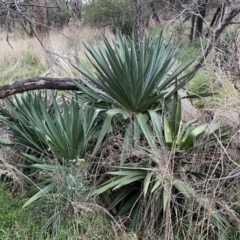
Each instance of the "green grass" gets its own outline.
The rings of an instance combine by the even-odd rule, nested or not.
[[[22,209],[23,204],[28,200],[20,195],[16,195],[12,196],[10,192],[1,187],[0,188],[0,240],[31,240],[35,239],[42,240],[69,240],[88,239],[95,240],[116,239],[123,240],[128,239],[124,232],[121,233],[115,224],[111,222],[104,212],[100,209],[97,209],[97,205],[91,204],[78,202],[74,203],[75,210],[68,222],[65,226],[60,225],[60,230],[56,236],[54,236],[49,229],[43,232],[39,235],[40,231],[42,231],[47,220],[45,214],[42,215],[40,211],[35,212],[30,210]],[[43,210],[44,211],[54,211],[47,203]]]
[[[15,61],[15,63],[12,62],[12,59],[5,59],[5,61],[1,63],[0,68],[1,73],[0,75],[0,79],[1,85],[6,84],[13,81],[20,80],[24,79],[41,75],[46,69],[40,61],[35,53],[30,50],[28,50],[20,57]]]
[[[36,220],[32,221],[28,221],[29,216],[29,212],[25,210],[21,212],[21,209],[26,199],[18,195],[12,196],[11,193],[6,190],[0,186],[0,237],[1,240],[22,240],[35,239],[36,233],[39,227],[36,223]]]
[[[163,27],[158,26],[156,27],[150,28],[148,32],[149,36],[152,37],[158,36],[163,29]]]
[[[207,88],[208,88],[207,84],[207,80],[205,76],[204,76],[200,73],[198,72],[192,80],[193,81],[189,82],[187,87],[189,92],[191,93],[198,94],[207,92]]]
[[[30,68],[22,68],[17,70],[10,66],[1,72],[0,79],[1,84],[5,84],[9,83],[9,80],[12,81],[20,80],[32,77],[41,75],[45,70],[43,66],[39,66],[35,68],[36,67]]]
[[[187,45],[181,44],[178,52],[180,54],[176,55],[180,58],[178,60],[181,62],[186,60],[186,59],[190,60],[189,59],[193,60],[191,59],[196,59],[199,55],[199,48],[197,48],[194,44],[186,46]]]

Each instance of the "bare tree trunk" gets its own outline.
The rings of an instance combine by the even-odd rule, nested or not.
[[[203,2],[203,0],[200,0],[198,3],[199,10],[198,11],[198,15],[200,16],[197,16],[196,24],[195,35],[195,39],[200,38],[198,37],[202,36],[203,29],[203,25],[206,12],[206,7],[208,0],[207,0]]]
[[[194,41],[193,40],[193,36],[195,24],[195,15],[192,15],[191,20],[191,28],[189,38],[190,42]]]
[[[217,19],[218,18],[221,11],[221,7],[219,5],[215,13],[209,26],[211,29],[213,27]],[[206,35],[207,38],[209,35],[209,30]]]
[[[82,8],[81,4],[79,0],[72,0],[69,2],[66,1],[67,7],[69,7],[71,9],[72,17],[76,19],[77,18],[81,23],[82,19],[82,11],[81,7]]]
[[[46,12],[46,26],[47,30],[46,28],[47,32],[49,32],[49,28],[51,27],[51,17],[50,12],[48,7],[49,3],[48,0],[45,0]]]
[[[29,21],[24,21],[24,23],[21,22],[20,24],[23,29],[27,35],[31,38],[34,37],[34,31],[32,25]],[[28,28],[29,25],[29,30]]]
[[[39,3],[39,0],[34,0],[33,3],[34,4],[33,8],[34,18],[35,18],[36,30],[38,33],[44,33],[45,29],[44,24],[44,18],[43,16],[41,7],[38,7],[42,4]]]
[[[225,13],[226,5],[227,4],[223,3],[221,9],[221,15],[220,20],[222,23]]]
[[[75,13],[78,19],[81,21],[82,19],[81,4],[80,5],[79,0],[75,0],[74,5]]]
[[[210,52],[216,41],[225,28],[230,24],[234,17],[236,17],[240,12],[240,5],[239,5],[234,8],[233,6],[231,10],[223,19],[223,20],[216,30],[213,30],[207,45],[203,52],[202,56],[198,59],[197,63],[194,65],[193,69],[195,70],[202,66],[204,62],[204,61]]]

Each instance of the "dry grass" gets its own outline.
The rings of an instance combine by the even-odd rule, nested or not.
[[[34,53],[36,55],[38,55],[39,59],[37,60],[41,60],[41,63],[45,64],[44,51],[43,53],[42,47],[35,43],[37,43],[36,39],[30,38],[29,39],[25,38],[21,38],[14,41],[10,41],[11,47],[3,38],[1,41],[1,47],[0,51],[1,55],[1,63],[0,67],[7,63],[12,65],[14,67],[22,60],[23,56],[27,54],[30,51]]]
[[[54,31],[50,32],[49,36],[41,39],[41,43],[37,38],[30,38],[18,32],[11,32],[9,44],[6,40],[3,32],[0,36],[0,42],[1,46],[0,53],[0,70],[2,73],[0,79],[2,85],[13,81],[36,76],[36,75],[41,76],[42,75],[52,77],[73,77],[73,70],[68,63],[70,61],[75,63],[75,59],[81,60],[86,60],[84,50],[83,42],[90,41],[100,37],[102,31],[108,37],[113,39],[113,36],[108,29],[104,29],[100,30],[88,27],[80,29],[73,26],[69,26],[71,27],[65,28],[61,31]]]

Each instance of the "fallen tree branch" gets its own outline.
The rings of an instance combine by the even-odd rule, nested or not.
[[[73,80],[77,80],[78,79],[62,78],[57,78],[37,77],[33,77],[35,78],[30,78],[25,80],[17,81],[7,85],[1,86],[0,87],[0,99],[2,99],[17,93],[22,93],[26,91],[44,89],[65,90],[79,90],[79,88],[74,84]]]

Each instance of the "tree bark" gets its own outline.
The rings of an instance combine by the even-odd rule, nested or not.
[[[12,84],[4,85],[5,86],[0,86],[0,99],[6,98],[7,97],[18,93],[22,93],[26,91],[37,90],[44,89],[65,90],[73,90],[77,91],[80,89],[74,84],[73,80],[77,81],[77,79],[63,78],[55,78],[37,77],[33,77],[35,78],[30,78],[25,80],[13,82]]]
[[[82,19],[82,10],[80,5],[81,5],[79,2],[79,0],[75,0],[74,3],[74,7],[75,13],[77,17],[81,22]]]
[[[219,15],[221,11],[221,7],[219,5],[218,7],[211,22],[210,25],[210,27],[213,27],[215,23],[217,18]]]
[[[193,36],[195,23],[195,15],[192,15],[191,20],[191,26],[189,38],[190,42],[194,41],[193,40]]]
[[[214,25],[221,11],[221,7],[219,5],[213,17],[209,27],[212,28]],[[209,30],[206,35],[207,38],[209,35]]]
[[[40,5],[39,0],[34,0],[33,2],[34,6],[33,7],[33,11],[35,19],[36,31],[39,33],[44,34],[45,32],[45,27],[43,14],[42,9],[42,7],[40,7],[41,3]]]
[[[46,14],[46,31],[49,32],[49,28],[51,27],[51,18],[50,9],[48,8],[49,2],[46,0],[45,0]]]
[[[205,17],[206,12],[206,8],[208,0],[204,1],[200,0],[198,4],[199,4],[199,10],[198,12],[199,16],[197,16],[196,23],[195,35],[195,39],[200,38],[198,37],[202,36],[203,28],[203,24]]]

